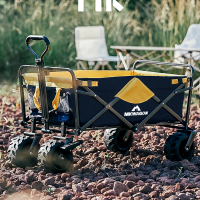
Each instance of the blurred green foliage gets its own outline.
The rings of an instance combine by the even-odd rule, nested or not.
[[[0,0],[0,74],[0,80],[8,80],[13,81],[17,79],[17,72],[20,65],[27,64],[34,64],[34,56],[28,50],[25,44],[25,38],[32,34],[45,35],[49,38],[51,43],[49,52],[45,57],[45,65],[52,66],[57,66],[68,67],[74,69],[76,68],[76,54],[74,34],[74,30],[76,26],[97,25],[105,26],[106,38],[109,54],[116,55],[115,51],[109,48],[111,45],[166,46],[173,46],[181,43],[185,36],[189,25],[193,23],[199,23],[200,19],[199,14],[200,6],[200,2],[196,0],[167,0],[163,1],[157,0],[118,0],[125,7],[121,13],[114,9],[112,12],[95,12],[95,0],[85,0],[85,13],[78,12],[77,0]],[[43,41],[37,42],[33,41],[30,46],[40,55],[46,47]],[[135,53],[143,54],[147,52],[137,52]]]

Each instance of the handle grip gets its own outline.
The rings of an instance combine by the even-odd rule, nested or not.
[[[43,59],[45,54],[48,52],[50,43],[49,39],[45,36],[43,35],[29,35],[26,39],[26,41],[25,42],[28,48],[31,52],[36,58],[37,59],[38,59],[38,55],[33,51],[29,45],[31,40],[38,40],[36,41],[40,40],[44,40],[45,43],[47,47],[46,48],[44,52],[42,53],[41,58],[42,59]]]
[[[26,44],[30,44],[30,40],[32,39],[33,40],[44,40],[46,44],[46,45],[50,45],[50,41],[49,40],[46,36],[40,35],[29,35],[26,39]]]

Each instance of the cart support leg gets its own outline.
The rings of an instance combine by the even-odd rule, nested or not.
[[[186,125],[185,126],[187,131],[188,127],[189,121],[190,108],[192,95],[192,90],[189,90],[188,98],[188,102],[186,110]],[[191,77],[189,86],[192,87],[193,87],[193,81]]]
[[[42,136],[42,134],[35,134],[35,135],[34,139],[32,143],[29,152],[30,150],[30,154],[35,154],[36,153],[39,142]]]
[[[19,79],[20,89],[21,103],[22,110],[23,124],[23,126],[26,121],[26,113],[25,108],[24,93],[23,82],[22,75],[22,71],[23,67],[21,66],[18,73]]]
[[[127,130],[123,138],[123,141],[126,142],[127,142],[127,141],[129,137],[131,133],[132,135],[132,130]]]
[[[35,133],[36,127],[36,119],[32,118],[31,121],[31,132],[34,133]]]
[[[185,149],[186,151],[190,151],[189,150],[192,144],[197,133],[196,131],[191,131],[190,135],[186,144]]]
[[[61,136],[64,137],[66,136],[66,126],[63,121],[61,124]]]

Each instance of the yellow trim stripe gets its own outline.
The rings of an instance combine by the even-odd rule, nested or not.
[[[79,86],[92,87],[97,87],[98,85],[98,81],[91,81],[89,84],[89,81],[85,81],[79,80],[77,81],[78,85]]]
[[[179,83],[179,79],[172,79],[172,84],[178,84]],[[182,83],[187,83],[187,78],[182,78]]]
[[[75,70],[74,72],[77,79],[86,78],[107,78],[111,77],[128,76],[168,76],[177,77],[182,77],[182,75],[178,75],[161,73],[149,72],[137,70],[130,71],[106,70]],[[51,87],[68,88],[72,88],[72,83],[71,74],[68,72],[50,72],[45,78],[47,87]],[[37,73],[27,73],[23,75],[23,76],[26,81],[29,85],[38,85],[38,77]],[[93,86],[98,86],[98,84],[96,83],[91,83],[95,85]]]

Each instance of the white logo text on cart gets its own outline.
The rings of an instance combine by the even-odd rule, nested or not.
[[[131,112],[124,112],[124,116],[137,116],[148,115],[148,111],[141,111],[140,107],[138,105],[134,107]]]
[[[118,10],[119,11],[123,10],[123,6],[119,3],[118,4],[117,0],[106,0],[106,10],[107,12],[111,12],[112,10],[112,6]],[[97,12],[101,12],[102,10],[102,0],[95,0],[95,11]],[[84,12],[84,0],[78,0],[78,12]]]

